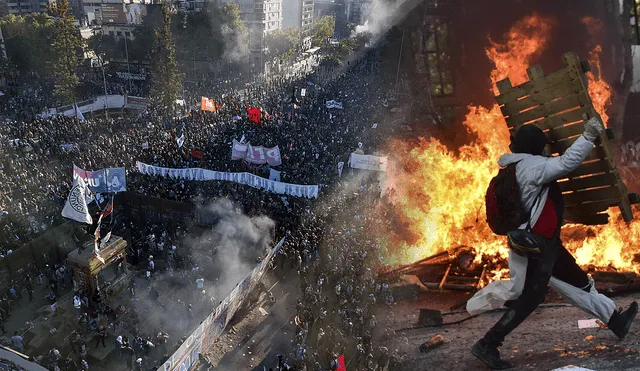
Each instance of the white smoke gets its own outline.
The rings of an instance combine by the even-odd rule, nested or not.
[[[398,15],[398,12],[403,4],[406,0],[398,0],[397,2],[393,2],[382,0],[372,0],[365,8],[365,20],[364,24],[357,25],[352,36],[364,33],[368,33],[372,35],[373,38],[376,38],[389,30],[395,21]]]
[[[212,295],[220,300],[224,296],[255,267],[259,258],[263,258],[272,246],[275,229],[275,222],[266,216],[259,216],[251,217],[246,215],[228,199],[220,199],[202,208],[201,212],[207,215],[212,215],[218,219],[215,225],[212,229],[197,237],[189,236],[185,239],[184,244],[191,247],[192,260],[209,276],[213,273],[216,277],[216,281],[208,285]]]
[[[224,51],[223,60],[228,61],[239,61],[248,55],[248,47],[246,38],[244,34],[238,30],[233,29],[225,24],[221,26],[221,30],[224,42]]]

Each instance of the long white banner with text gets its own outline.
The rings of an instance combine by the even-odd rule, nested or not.
[[[279,194],[284,194],[297,197],[318,198],[319,185],[299,185],[280,182],[263,178],[247,172],[237,173],[224,172],[209,170],[198,168],[187,168],[181,169],[160,167],[146,164],[138,161],[136,166],[141,174],[159,176],[196,181],[205,181],[216,180],[229,181],[241,184]]]

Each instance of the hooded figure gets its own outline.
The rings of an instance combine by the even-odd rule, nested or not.
[[[525,210],[531,210],[530,217],[519,229],[530,229],[531,233],[543,237],[544,242],[540,254],[535,258],[519,255],[510,249],[509,258],[510,280],[493,282],[475,294],[467,303],[467,310],[471,315],[505,306],[509,308],[498,322],[472,347],[472,354],[493,369],[504,369],[514,367],[502,359],[498,350],[507,335],[521,323],[543,302],[548,284],[569,302],[601,320],[621,339],[625,337],[638,310],[638,304],[633,302],[627,311],[617,311],[615,302],[596,291],[593,279],[578,266],[573,256],[563,247],[559,236],[563,220],[564,200],[557,182],[579,167],[594,146],[593,142],[603,133],[604,127],[597,119],[591,118],[585,124],[584,133],[561,156],[547,157],[543,155],[547,142],[546,136],[542,130],[534,125],[525,125],[518,130],[510,146],[512,153],[501,156],[497,163],[502,167],[516,163],[516,178],[520,191],[520,196]]]

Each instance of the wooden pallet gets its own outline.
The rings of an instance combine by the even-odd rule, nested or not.
[[[561,155],[583,133],[585,120],[591,117],[601,118],[594,108],[587,89],[587,79],[585,75],[590,69],[588,61],[581,61],[575,53],[568,53],[563,56],[565,67],[546,76],[539,65],[528,68],[527,73],[530,80],[514,88],[508,78],[496,83],[500,94],[496,98],[511,134],[523,125],[534,124],[544,130],[549,140],[550,153]],[[631,204],[639,202],[637,194],[629,194],[616,168],[611,132],[609,128],[596,142],[596,147],[587,157],[580,167],[559,182],[565,201],[565,219],[571,222],[592,225],[608,223],[608,215],[605,211],[610,207],[618,206],[626,223],[633,219]]]

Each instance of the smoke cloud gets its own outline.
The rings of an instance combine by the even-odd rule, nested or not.
[[[248,54],[248,47],[246,38],[244,34],[238,30],[232,28],[225,24],[221,25],[221,30],[224,42],[225,48],[223,59],[227,61],[238,61],[247,56]]]
[[[365,14],[365,23],[361,25],[357,25],[354,31],[356,34],[367,33],[371,34],[374,39],[388,31],[391,27],[402,10],[402,5],[408,0],[400,0],[394,3],[388,2],[384,0],[373,0],[366,9]]]
[[[200,320],[213,311],[220,301],[225,298],[239,282],[246,277],[272,246],[275,233],[275,222],[266,216],[249,216],[243,213],[241,208],[228,199],[219,199],[206,206],[200,207],[200,211],[214,216],[217,220],[214,226],[204,231],[193,227],[177,244],[176,253],[188,260],[191,264],[183,264],[182,269],[169,273],[167,262],[159,256],[155,257],[156,271],[151,281],[146,281],[140,278],[136,279],[136,298],[131,302],[143,324],[145,330],[143,334],[154,334],[161,330],[170,334],[169,351],[180,343],[180,338],[193,331]],[[196,279],[204,278],[204,289],[197,288]]]
[[[187,236],[183,244],[191,247],[192,260],[201,269],[203,274],[215,280],[209,287],[210,294],[220,300],[230,292],[255,266],[259,258],[263,257],[272,246],[275,230],[275,222],[266,216],[257,216],[251,217],[246,215],[228,199],[220,199],[202,208],[201,212],[214,216],[219,219],[213,228],[199,236]]]

